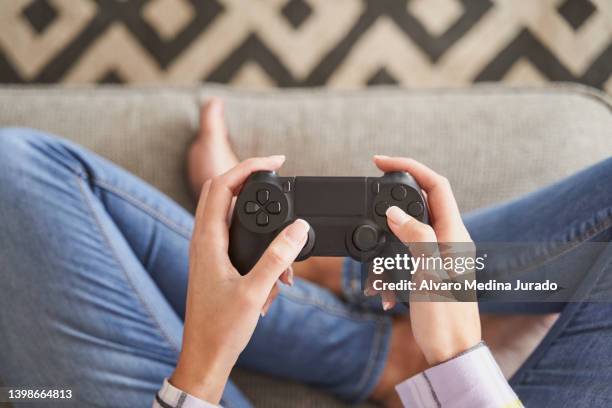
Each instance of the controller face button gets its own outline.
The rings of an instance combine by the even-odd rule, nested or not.
[[[389,207],[389,203],[385,201],[380,201],[382,202],[378,202],[375,206],[375,211],[379,216],[384,217],[386,216],[386,212]]]
[[[353,233],[353,242],[355,246],[360,250],[365,252],[373,249],[377,246],[378,242],[378,232],[373,226],[369,225],[362,225],[357,227]]]
[[[421,202],[415,201],[413,202],[412,202],[408,205],[407,210],[408,214],[409,214],[414,217],[417,217],[423,214],[424,208],[423,204]]]
[[[378,182],[374,182],[372,185],[372,191],[374,194],[378,194],[380,191],[380,183]]]
[[[260,212],[256,217],[256,221],[257,225],[261,226],[265,226],[268,225],[269,221],[269,218],[267,214],[263,212]]]
[[[262,190],[258,190],[256,194],[257,200],[259,203],[263,205],[264,204],[269,200],[270,192],[269,190],[265,189],[260,189]]]
[[[257,212],[260,208],[260,206],[255,202],[250,201],[245,204],[245,212],[248,214],[253,214]]]
[[[266,207],[266,209],[269,213],[274,214],[279,214],[281,211],[281,206],[280,202],[276,201],[272,201],[274,202],[270,202]]]
[[[398,201],[400,201],[404,199],[407,195],[407,191],[405,187],[401,185],[396,185],[396,186],[392,188],[391,194],[394,199]]]
[[[291,191],[291,182],[289,181],[285,181],[282,186],[283,190],[283,192],[287,193]]]

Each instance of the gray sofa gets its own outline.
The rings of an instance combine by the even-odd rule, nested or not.
[[[594,90],[575,85],[563,84],[550,88],[517,89],[486,85],[469,89],[429,90],[420,91],[385,88],[346,92],[318,90],[287,90],[257,93],[210,85],[199,88],[100,88],[0,87],[0,126],[27,126],[46,130],[76,141],[109,158],[152,184],[190,210],[194,206],[184,178],[185,152],[197,129],[199,104],[212,94],[226,99],[228,119],[234,144],[240,157],[284,153],[289,158],[281,173],[307,175],[374,175],[378,173],[369,159],[373,153],[416,157],[449,177],[463,212],[494,203],[535,189],[612,155],[612,110],[607,96]],[[238,370],[233,377],[258,406],[274,407],[299,406],[330,406],[338,404],[334,399],[297,384],[281,384],[278,380]]]

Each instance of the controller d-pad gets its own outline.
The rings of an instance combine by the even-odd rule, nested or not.
[[[267,212],[268,212],[271,214],[279,214],[281,211],[281,206],[280,202],[276,201],[271,201],[266,207]]]
[[[266,189],[262,189],[257,191],[256,196],[258,202],[263,205],[264,204],[269,200],[270,195],[270,191]]]
[[[251,201],[250,201],[245,204],[245,212],[248,214],[253,214],[255,213],[261,208],[260,205],[255,202]]]
[[[275,226],[281,221],[279,217],[282,216],[284,210],[282,193],[275,188],[271,188],[266,186],[263,186],[249,193],[249,199],[242,205],[243,213],[250,219],[249,224],[255,227],[270,227]]]
[[[269,221],[269,217],[268,216],[265,212],[261,211],[263,212],[259,212],[256,217],[256,221],[257,225],[261,226],[265,226],[268,225]]]

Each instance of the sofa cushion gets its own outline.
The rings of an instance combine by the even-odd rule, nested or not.
[[[148,181],[188,208],[194,207],[184,179],[185,152],[197,129],[198,103],[211,95],[219,95],[227,101],[227,114],[234,145],[240,157],[281,153],[289,156],[282,174],[315,175],[375,175],[379,173],[370,162],[373,153],[415,157],[450,178],[462,210],[469,210],[515,196],[556,180],[612,154],[612,117],[609,102],[603,94],[575,85],[527,89],[483,86],[467,89],[408,91],[394,88],[369,89],[361,91],[289,90],[258,93],[211,85],[200,88],[110,88],[0,87],[0,126],[14,125],[40,128],[72,139],[100,153]]]

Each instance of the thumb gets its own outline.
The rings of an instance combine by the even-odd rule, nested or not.
[[[438,247],[437,238],[432,227],[417,220],[406,213],[398,207],[392,206],[386,212],[388,224],[391,230],[402,243],[407,246],[412,256],[436,256],[439,252]],[[415,279],[419,273],[422,275],[423,271],[416,270]]]
[[[280,276],[294,261],[306,243],[310,227],[308,223],[302,219],[298,219],[283,230],[272,242],[254,267],[247,276],[264,296],[267,296]]]
[[[405,244],[414,243],[423,243],[438,242],[434,231],[429,225],[423,223],[412,217],[396,206],[391,206],[386,212],[388,224],[393,233]]]

